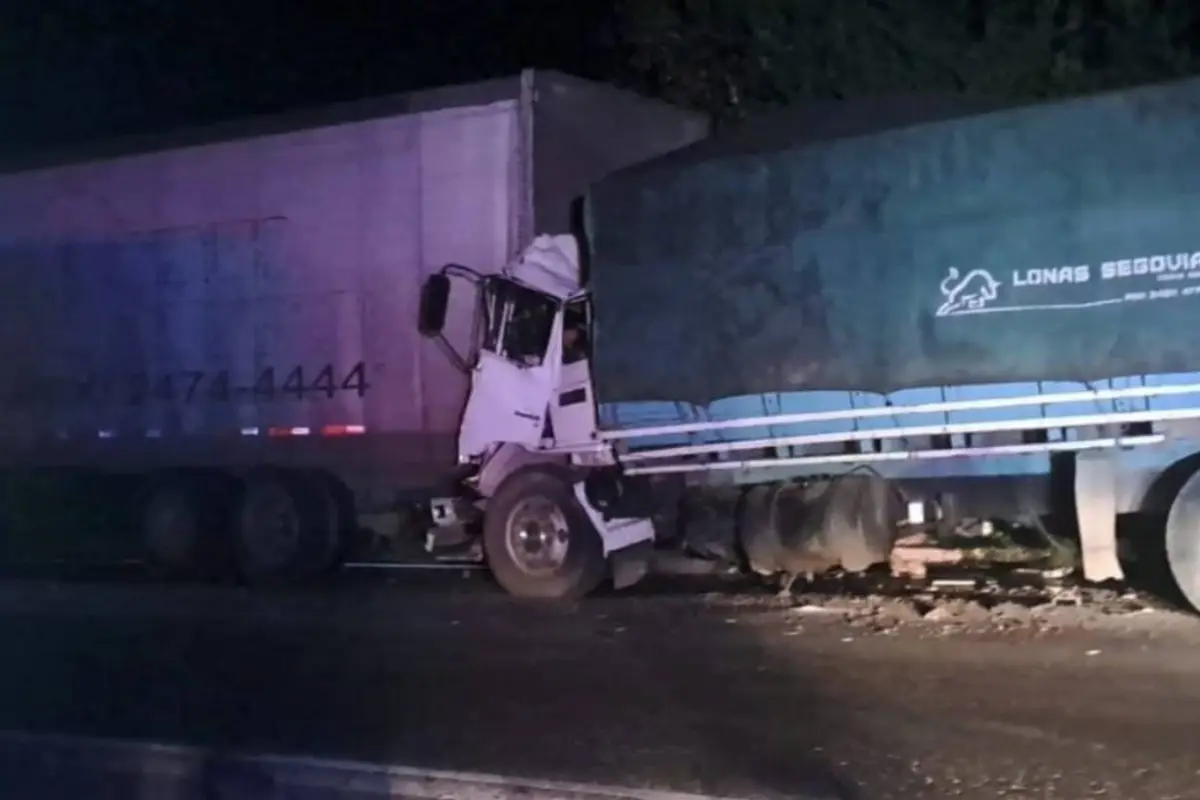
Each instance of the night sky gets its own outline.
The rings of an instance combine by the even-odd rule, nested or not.
[[[526,66],[551,67],[602,80],[611,70],[611,2],[596,0],[299,0],[3,0],[0,4],[0,107],[6,111],[0,135],[0,152],[11,154],[136,133],[153,132],[208,122],[513,73]]]

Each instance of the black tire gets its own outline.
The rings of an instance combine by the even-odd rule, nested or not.
[[[1165,535],[1166,560],[1175,583],[1184,600],[1196,611],[1200,611],[1200,471],[1192,474],[1179,490],[1172,503],[1166,520]]]
[[[358,521],[354,496],[342,481],[330,473],[320,470],[313,470],[306,473],[317,489],[323,493],[329,534],[326,541],[327,552],[321,556],[317,569],[321,574],[333,574],[342,568],[348,557],[358,531]]]
[[[486,561],[497,582],[511,595],[522,598],[544,600],[569,600],[582,598],[598,588],[608,574],[601,538],[574,497],[569,477],[560,470],[546,467],[531,467],[517,472],[505,479],[486,504],[483,536]],[[539,504],[545,509],[556,508],[560,519],[566,523],[565,554],[559,559],[548,559],[544,568],[532,569],[516,552],[524,549],[526,557],[536,555],[510,539],[516,539],[515,515],[531,504]],[[557,547],[559,530],[551,533]]]
[[[163,475],[154,480],[143,494],[139,509],[139,521],[141,538],[151,572],[161,578],[181,580],[216,579],[228,576],[231,559],[231,550],[228,534],[232,496],[231,481],[220,476],[182,472]]]
[[[336,530],[332,525],[326,488],[306,472],[270,468],[253,471],[245,480],[236,517],[234,550],[239,574],[248,583],[258,585],[291,585],[311,580],[325,573],[330,556],[336,549]]]

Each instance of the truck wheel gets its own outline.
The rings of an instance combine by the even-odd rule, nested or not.
[[[159,479],[149,489],[140,507],[141,536],[149,564],[153,572],[163,577],[177,579],[217,578],[224,572],[229,560],[228,541],[225,535],[229,524],[229,487],[217,478],[199,475],[176,474]]]
[[[1165,540],[1167,561],[1175,583],[1189,604],[1196,610],[1200,610],[1200,471],[1191,475],[1176,495],[1169,509],[1165,531]]]
[[[320,557],[318,569],[321,573],[332,574],[341,568],[346,561],[357,530],[357,516],[354,496],[344,483],[330,473],[320,470],[313,470],[306,473],[313,483],[323,494],[329,534],[326,543],[328,551]]]
[[[336,536],[324,488],[306,473],[277,469],[262,469],[254,472],[246,478],[236,519],[235,550],[239,573],[248,583],[272,585],[299,583],[316,577],[324,571],[337,545],[330,542]]]
[[[578,599],[595,590],[606,577],[607,567],[601,539],[575,498],[568,477],[558,470],[532,466],[506,478],[486,505],[484,523],[484,549],[487,562],[498,583],[509,593],[518,597],[536,599]]]

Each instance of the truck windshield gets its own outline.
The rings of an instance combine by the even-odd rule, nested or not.
[[[484,349],[526,366],[539,366],[544,359],[550,340],[550,335],[559,304],[556,299],[515,283],[501,279],[493,279],[485,287],[486,331],[482,345]]]

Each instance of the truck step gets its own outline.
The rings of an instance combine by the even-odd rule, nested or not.
[[[440,563],[453,563],[478,564],[484,562],[484,556],[481,542],[477,540],[472,540],[464,543],[442,546],[434,546],[429,552],[433,559]]]

